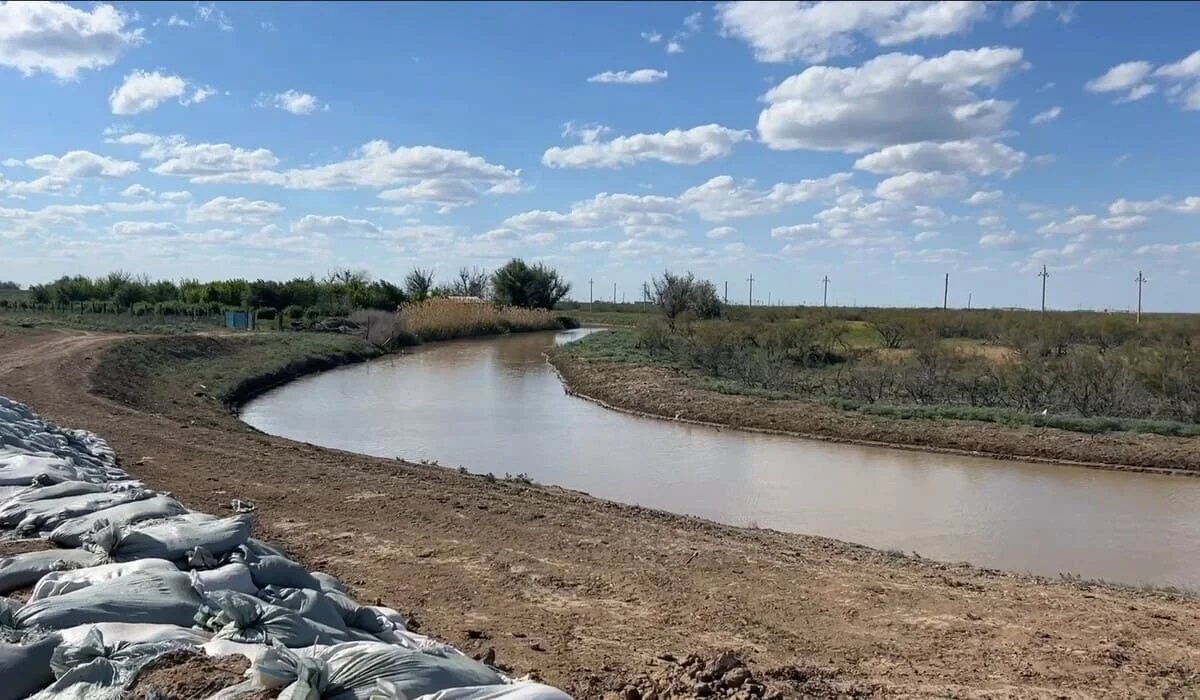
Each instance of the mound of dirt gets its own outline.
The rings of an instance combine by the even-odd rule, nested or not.
[[[223,689],[241,682],[250,665],[247,659],[241,656],[209,657],[198,651],[181,650],[164,655],[143,669],[125,697],[129,700],[203,700]],[[263,693],[244,696],[243,700],[266,700],[277,697],[277,693]]]

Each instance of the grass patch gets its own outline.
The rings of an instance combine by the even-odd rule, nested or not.
[[[93,380],[97,392],[109,398],[137,407],[167,414],[186,397],[210,403],[214,413],[224,414],[226,409],[276,385],[303,375],[379,356],[383,351],[360,339],[341,334],[289,333],[267,333],[232,337],[181,336],[128,339],[107,349],[94,371]]]
[[[195,320],[185,317],[167,317],[152,315],[138,316],[126,314],[70,313],[37,313],[8,311],[0,313],[0,327],[34,329],[62,328],[98,332],[158,335],[178,335],[224,328],[224,319],[215,315],[209,320],[201,319]]]
[[[599,325],[619,327],[635,327],[644,320],[651,317],[651,313],[647,311],[606,311],[598,310],[594,311],[583,308],[560,312],[565,316],[571,317],[583,325]]]
[[[643,364],[669,364],[666,360],[652,354],[646,349],[639,347],[636,334],[627,331],[609,330],[592,333],[579,339],[558,347],[553,351],[574,358]]]

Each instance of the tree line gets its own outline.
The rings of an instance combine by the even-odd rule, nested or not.
[[[356,309],[394,310],[405,303],[418,303],[432,297],[467,296],[490,300],[499,305],[550,309],[570,292],[570,286],[557,271],[540,263],[529,265],[517,257],[494,271],[462,267],[455,278],[439,283],[431,269],[413,268],[398,285],[384,279],[374,279],[365,271],[338,268],[319,279],[312,276],[285,281],[236,279],[203,282],[197,279],[163,280],[117,271],[101,277],[66,276],[49,283],[31,286],[28,291],[29,304],[87,310],[144,308],[170,309],[174,313],[181,307],[274,309],[277,313],[292,309],[313,309],[328,315],[344,314]],[[19,289],[19,285],[13,285],[2,289]]]

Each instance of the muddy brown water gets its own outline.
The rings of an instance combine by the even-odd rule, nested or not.
[[[553,343],[569,342],[590,331],[583,329],[429,345],[406,355],[333,370],[285,385],[246,405],[241,418],[264,432],[319,445],[373,455],[465,467],[474,473],[525,474],[538,482],[584,491],[598,497],[712,519],[726,523],[818,535],[945,560],[1052,576],[1067,573],[1122,582],[1200,588],[1200,479],[964,457],[828,443],[693,426],[625,415],[567,395],[541,354]]]

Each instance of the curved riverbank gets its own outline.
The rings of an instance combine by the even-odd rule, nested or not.
[[[215,392],[261,370],[269,363],[264,347],[199,343],[190,351],[187,343],[130,347],[117,339],[57,335],[0,336],[0,392],[29,403],[54,421],[103,433],[131,473],[155,487],[172,491],[190,507],[218,513],[234,498],[255,501],[259,531],[309,566],[324,569],[350,583],[353,595],[415,613],[423,629],[475,654],[491,649],[518,673],[533,671],[582,698],[604,697],[629,685],[661,688],[658,697],[694,697],[702,691],[649,686],[638,679],[663,676],[681,667],[659,657],[737,651],[758,677],[784,684],[782,697],[841,695],[1091,697],[1190,695],[1197,688],[1193,669],[1200,663],[1200,601],[1164,593],[1025,576],[933,562],[815,537],[745,529],[588,498],[586,495],[315,447],[250,431],[225,410]],[[141,358],[132,376],[114,370]],[[497,471],[521,472],[520,465],[497,465]],[[100,369],[118,353],[120,363]]]
[[[1141,434],[1089,435],[1051,428],[1017,428],[988,423],[945,419],[897,419],[838,410],[824,405],[792,399],[771,399],[722,393],[694,386],[688,373],[672,367],[590,358],[576,353],[568,345],[547,352],[547,361],[552,365],[569,393],[615,410],[645,417],[832,442],[990,458],[1186,476],[1200,476],[1200,439]]]

